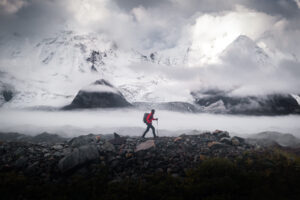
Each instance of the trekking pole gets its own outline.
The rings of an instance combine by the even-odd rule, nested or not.
[[[158,135],[158,118],[157,120],[157,137]]]

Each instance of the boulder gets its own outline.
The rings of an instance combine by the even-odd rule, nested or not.
[[[176,137],[174,140],[174,142],[178,142],[178,141],[182,140],[182,137]]]
[[[237,146],[241,145],[240,144],[240,142],[237,138],[233,138],[231,139],[232,145]]]
[[[99,137],[95,135],[91,134],[87,135],[84,135],[77,137],[74,138],[69,141],[68,144],[72,147],[79,147],[85,145],[92,144],[90,143],[95,143],[99,141]]]
[[[56,134],[53,134],[45,132],[40,134],[39,134],[33,137],[28,137],[28,141],[30,142],[37,143],[49,143],[53,144],[56,143],[60,143],[66,141],[67,139],[60,136]]]
[[[226,144],[231,145],[232,144],[231,139],[227,137],[224,137],[220,139],[220,142]]]
[[[86,163],[94,160],[99,159],[99,153],[97,148],[96,145],[86,145],[78,148],[75,148],[72,153],[66,156],[59,161],[58,166],[61,172],[67,172],[77,167]]]
[[[81,89],[75,97],[70,105],[64,107],[63,109],[70,110],[70,109],[91,108],[109,108],[124,107],[128,107],[132,105],[126,100],[121,92],[116,88],[108,82],[105,80],[101,79],[84,88]]]
[[[209,143],[208,144],[207,146],[211,149],[213,150],[218,149],[227,148],[225,147],[229,146],[222,143],[214,141]]]
[[[230,137],[228,132],[226,131],[216,130],[213,132],[213,136],[214,135],[219,139],[226,137],[229,138]]]
[[[28,161],[28,158],[27,158],[23,156],[21,157],[17,160],[16,159],[15,165],[17,168],[21,168],[27,165]]]
[[[100,149],[103,151],[110,152],[115,152],[116,150],[115,151],[115,146],[109,142],[105,142],[101,147]]]
[[[135,152],[136,152],[149,149],[153,147],[155,147],[155,144],[154,140],[148,140],[148,141],[141,143],[138,145],[137,146],[135,150]]]
[[[245,143],[245,139],[240,137],[234,136],[231,140],[232,144],[236,146],[241,145]]]
[[[114,133],[114,139],[109,140],[110,143],[114,145],[121,145],[125,143],[127,139],[126,137],[122,137],[116,133]]]

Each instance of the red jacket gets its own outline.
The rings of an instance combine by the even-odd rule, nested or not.
[[[154,119],[153,115],[151,112],[147,117],[146,119],[147,123],[152,123],[152,122]]]

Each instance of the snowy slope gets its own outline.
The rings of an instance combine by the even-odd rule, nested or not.
[[[225,50],[221,53],[220,58],[225,61],[229,61],[231,63],[236,65],[237,66],[245,65],[245,63],[249,63],[249,67],[256,67],[262,70],[269,70],[273,68],[274,68],[274,64],[272,61],[271,57],[261,48],[250,38],[244,35],[241,35],[233,41]]]
[[[1,51],[0,71],[5,72],[5,76],[1,79],[17,88],[13,99],[4,105],[10,107],[20,107],[48,105],[55,106],[62,106],[70,103],[71,100],[82,87],[101,78],[107,79],[119,88],[129,101],[168,101],[168,95],[155,94],[158,85],[166,82],[165,77],[159,74],[149,76],[141,70],[137,70],[131,65],[138,66],[150,65],[154,64],[148,60],[140,53],[134,50],[128,52],[121,50],[115,42],[110,40],[106,36],[99,34],[79,34],[72,31],[61,31],[52,37],[36,42],[27,43],[18,37],[7,38],[0,40],[0,46],[5,47],[5,51]]]
[[[300,107],[300,95],[298,95],[292,94],[292,96],[298,103]]]
[[[106,79],[118,88],[129,102],[190,102],[194,100],[190,93],[190,88],[178,88],[179,82],[166,74],[177,67],[200,67],[206,59],[208,65],[213,60],[222,60],[238,67],[250,67],[259,70],[268,71],[274,68],[273,58],[247,36],[240,36],[235,40],[220,54],[213,58],[205,57],[205,53],[190,44],[181,45],[168,49],[157,51],[145,52],[134,50],[126,51],[122,49],[106,35],[93,33],[83,34],[72,31],[61,31],[50,37],[36,41],[30,41],[18,35],[0,36],[0,68],[1,76],[0,89],[8,86],[13,88],[13,97],[9,102],[5,102],[2,95],[0,99],[0,104],[5,107],[57,106],[69,105],[77,93],[81,88],[99,79]],[[206,110],[225,110],[221,101],[209,106]],[[249,63],[249,66],[241,66],[242,63]],[[159,72],[152,73],[155,69]]]

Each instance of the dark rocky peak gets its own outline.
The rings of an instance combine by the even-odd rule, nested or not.
[[[97,85],[103,85],[111,87],[114,87],[112,84],[107,81],[103,79],[101,79],[96,81],[92,84]]]
[[[300,114],[300,107],[296,99],[292,95],[288,94],[277,94],[255,95],[248,95],[244,96],[230,95],[230,92],[214,91],[197,91],[191,93],[195,100],[196,104],[202,107],[204,112],[208,112],[236,114],[262,115],[279,115],[296,114]],[[220,110],[214,109],[214,105],[221,102],[225,109]]]
[[[128,102],[120,91],[107,81],[103,79],[100,79],[89,85],[83,88],[79,91],[70,105],[64,107],[63,109],[67,109],[67,110],[71,109],[90,108],[109,108],[124,107],[128,107],[132,105]]]
[[[243,42],[246,43],[255,43],[252,39],[245,35],[239,35],[235,40],[234,42],[239,43]]]

